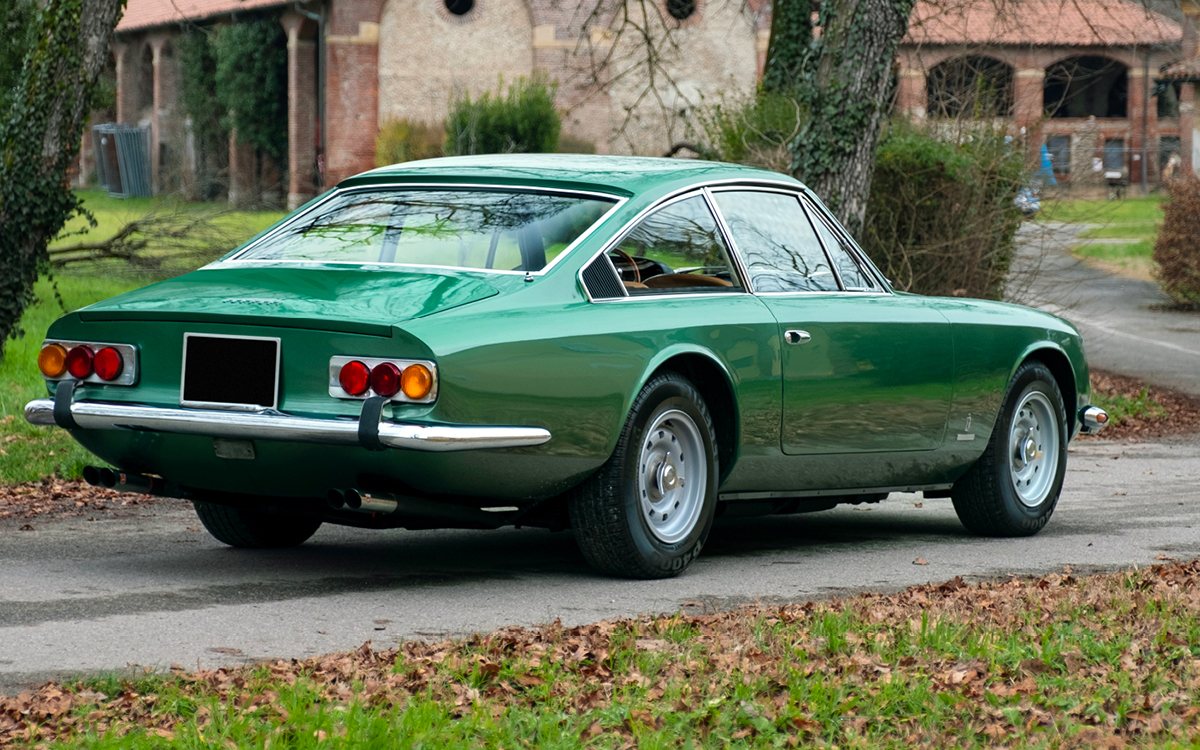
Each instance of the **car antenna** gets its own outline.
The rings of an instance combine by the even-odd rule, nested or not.
[[[531,282],[533,281],[533,277],[531,273],[527,271],[524,280],[526,282]]]

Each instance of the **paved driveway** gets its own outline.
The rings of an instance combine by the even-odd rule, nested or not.
[[[308,544],[289,551],[254,552],[224,548],[200,530],[191,511],[158,507],[155,515],[123,520],[34,522],[34,532],[0,525],[0,691],[56,674],[124,668],[127,664],[209,666],[270,657],[299,657],[355,648],[368,638],[381,648],[400,638],[437,638],[512,624],[532,625],[560,618],[566,625],[646,612],[701,611],[748,602],[801,600],[864,589],[885,590],[962,575],[970,579],[1055,571],[1068,564],[1081,571],[1150,564],[1159,553],[1182,558],[1200,557],[1200,439],[1152,444],[1077,443],[1071,453],[1066,489],[1054,518],[1038,537],[1014,540],[979,539],[964,532],[948,501],[896,494],[881,504],[796,516],[736,520],[717,526],[701,559],[679,579],[647,582],[606,579],[593,574],[577,552],[570,534],[535,530],[406,532],[373,532],[326,526]]]

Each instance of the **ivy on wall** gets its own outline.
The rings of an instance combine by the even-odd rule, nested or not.
[[[280,166],[285,164],[287,156],[287,60],[286,35],[276,14],[253,19],[240,20],[232,25],[196,28],[178,39],[182,71],[181,105],[192,121],[192,130],[201,148],[212,150],[225,148],[231,130],[236,127],[239,141],[249,144]]]
[[[180,84],[180,104],[190,120],[197,153],[196,178],[196,198],[212,199],[219,190],[218,174],[228,166],[228,126],[223,122],[225,112],[216,96],[216,53],[211,41],[211,32],[204,29],[193,28],[175,41],[182,73]]]

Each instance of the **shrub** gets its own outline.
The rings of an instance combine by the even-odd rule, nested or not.
[[[449,154],[457,155],[524,152],[553,153],[557,148],[562,121],[553,105],[557,88],[543,73],[528,78],[522,77],[505,89],[502,79],[496,92],[487,92],[474,101],[468,94],[453,102],[445,126],[447,137],[445,150]]]
[[[1200,215],[1200,179],[1193,175],[1185,175],[1168,183],[1170,198],[1163,204],[1164,220],[1159,230],[1152,256],[1159,267],[1159,277],[1164,291],[1180,304],[1191,306],[1200,305],[1200,231],[1196,217]]]
[[[874,176],[861,241],[866,252],[898,289],[931,295],[1000,299],[1014,251],[1014,236],[1022,218],[1014,200],[1025,179],[1025,164],[1020,148],[1006,138],[1003,131],[979,124],[953,137],[922,130],[904,121],[894,121],[889,126],[877,150]]]
[[[228,113],[214,94],[216,87],[216,53],[210,38],[212,31],[192,29],[175,39],[181,70],[180,102],[184,111],[190,119],[196,150],[196,166],[195,183],[192,187],[191,197],[204,200],[213,199],[224,189],[222,178],[228,168],[229,130],[223,120]]]
[[[594,142],[568,134],[562,134],[559,138],[557,149],[557,153],[582,154],[596,154],[596,146]]]
[[[439,157],[443,155],[443,144],[445,140],[445,131],[439,126],[432,126],[422,122],[415,122],[404,119],[387,120],[380,128],[376,141],[376,166],[385,166],[402,162]]]
[[[277,17],[270,16],[255,20],[246,20],[216,29],[212,43],[215,53],[215,71],[214,80],[216,97],[227,114],[222,122],[228,129],[236,128],[239,141],[250,144],[280,165],[286,164],[288,152],[287,133],[287,37]]]
[[[738,163],[790,174],[793,158],[788,146],[801,130],[806,119],[799,103],[790,97],[779,94],[761,92],[754,97],[743,100],[722,98],[718,103],[694,110],[689,126],[697,141],[695,148],[701,158],[718,161]]]

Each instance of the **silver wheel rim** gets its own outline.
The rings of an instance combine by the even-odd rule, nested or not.
[[[654,536],[663,543],[676,543],[686,538],[694,529],[700,516],[706,491],[707,475],[704,444],[699,428],[687,414],[678,410],[668,410],[658,416],[644,434],[637,467],[637,493],[642,516]]]
[[[1047,396],[1039,391],[1031,391],[1021,400],[1014,412],[1009,438],[1010,472],[1015,493],[1022,504],[1032,509],[1046,501],[1054,482],[1059,460],[1059,426],[1056,411]]]

